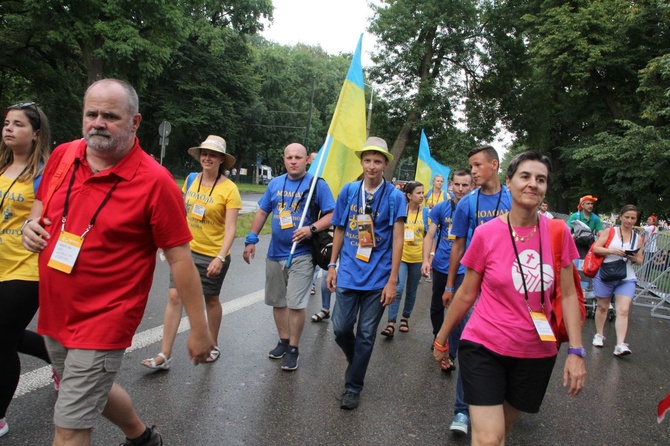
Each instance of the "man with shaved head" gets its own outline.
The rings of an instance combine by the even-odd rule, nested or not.
[[[283,359],[281,369],[287,371],[297,370],[299,354],[298,346],[305,322],[305,309],[308,302],[314,269],[311,252],[311,236],[315,233],[329,228],[335,204],[329,188],[325,181],[317,181],[312,200],[321,212],[321,217],[316,221],[312,220],[312,213],[309,208],[302,226],[300,220],[306,206],[310,185],[315,179],[307,170],[308,156],[306,148],[298,143],[291,143],[284,150],[284,163],[287,173],[272,179],[259,203],[259,208],[252,223],[251,230],[245,241],[244,259],[248,264],[255,255],[255,246],[259,241],[258,235],[270,215],[272,219],[272,233],[266,261],[265,303],[273,308],[273,314],[279,337],[279,343],[267,355],[272,359]],[[297,243],[290,267],[285,268],[293,243]]]

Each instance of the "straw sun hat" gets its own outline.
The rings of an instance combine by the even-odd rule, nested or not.
[[[386,157],[388,162],[392,161],[394,157],[389,151],[386,141],[384,139],[377,137],[369,137],[366,141],[363,148],[354,152],[360,159],[363,153],[369,151],[375,151],[381,153]]]
[[[214,135],[209,135],[206,140],[197,147],[193,147],[188,149],[189,154],[198,161],[200,161],[200,150],[203,149],[209,150],[220,153],[224,155],[223,164],[224,168],[228,169],[234,165],[236,161],[234,157],[226,152],[226,141],[221,137]]]

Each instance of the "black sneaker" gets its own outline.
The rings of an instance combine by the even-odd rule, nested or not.
[[[275,348],[268,353],[269,358],[274,359],[281,359],[286,353],[288,349],[288,340],[281,340],[280,338],[280,340]]]
[[[299,352],[297,347],[291,347],[289,346],[283,359],[283,363],[280,369],[287,371],[295,371],[298,367]]]
[[[143,442],[141,446],[163,446],[164,444],[161,436],[157,430],[155,425],[150,428],[151,434],[147,441]],[[130,439],[126,439],[126,441],[119,446],[134,446],[134,443]]]
[[[346,410],[352,410],[357,408],[359,404],[360,398],[360,394],[350,391],[346,391],[342,396],[341,401],[340,408]]]

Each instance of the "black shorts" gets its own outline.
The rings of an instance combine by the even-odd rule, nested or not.
[[[467,404],[479,406],[488,406],[501,405],[505,401],[513,407],[523,412],[532,413],[538,413],[548,385],[557,356],[529,359],[503,356],[493,352],[480,344],[461,339],[458,354],[464,391],[464,399]]]

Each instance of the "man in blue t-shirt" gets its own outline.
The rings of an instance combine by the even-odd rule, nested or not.
[[[484,145],[471,150],[468,155],[473,180],[478,188],[466,195],[458,204],[453,220],[451,233],[455,238],[451,251],[449,271],[443,297],[443,303],[446,308],[451,301],[455,291],[455,281],[461,266],[461,260],[477,226],[482,224],[508,212],[511,208],[511,198],[506,187],[502,185],[498,176],[499,160],[496,150],[491,145]],[[457,396],[454,407],[455,415],[449,429],[456,434],[467,434],[469,426],[469,410],[464,401],[461,375],[459,371],[457,383]],[[469,312],[463,319],[462,328],[466,324],[469,317]]]
[[[442,298],[447,281],[449,271],[451,250],[455,237],[452,233],[453,219],[457,203],[468,193],[473,189],[474,185],[470,171],[463,169],[459,169],[454,172],[451,184],[453,198],[439,203],[431,210],[429,217],[431,222],[423,244],[423,262],[421,272],[427,278],[433,270],[432,294],[430,310],[430,314],[434,337],[440,331],[444,318],[444,306]],[[461,331],[463,323],[456,327],[449,336],[450,358],[449,362],[441,365],[443,371],[450,372],[456,369],[452,362],[456,357]],[[458,270],[454,283],[454,289],[457,290],[463,280],[465,273],[465,267],[461,265]]]
[[[402,193],[383,178],[384,170],[393,157],[389,152],[385,140],[370,136],[361,150],[356,151],[363,168],[363,180],[346,184],[339,194],[332,221],[335,229],[331,261],[328,267],[327,283],[331,292],[336,292],[336,300],[332,320],[336,341],[346,356],[348,363],[345,379],[345,389],[340,405],[341,409],[352,410],[358,406],[366,372],[372,352],[378,326],[385,307],[395,300],[398,275],[403,247],[403,232],[406,213],[406,200]],[[340,260],[339,270],[335,268],[338,256]]]
[[[272,359],[283,359],[282,370],[292,371],[297,369],[299,355],[298,346],[305,322],[305,309],[307,305],[314,268],[311,253],[311,235],[329,228],[335,203],[329,188],[325,181],[317,181],[312,199],[320,210],[322,217],[313,223],[307,200],[310,186],[314,178],[306,169],[308,157],[305,147],[297,143],[291,143],[284,149],[284,162],[287,173],[273,179],[269,184],[259,203],[259,208],[252,223],[251,230],[245,241],[243,257],[248,264],[255,255],[255,246],[259,241],[258,234],[263,227],[268,216],[272,215],[272,234],[266,261],[265,303],[273,307],[273,314],[279,337],[278,345],[267,354]],[[285,267],[294,242],[296,246],[289,269]],[[308,208],[302,227],[300,221],[305,207]]]

